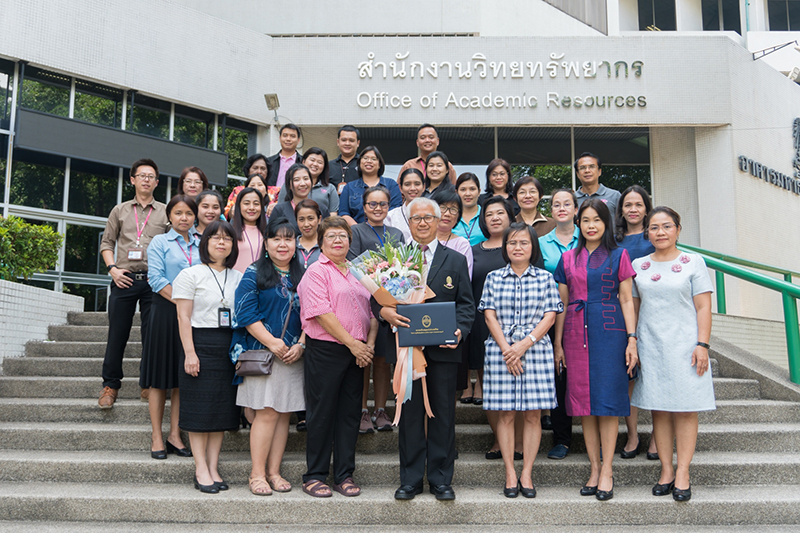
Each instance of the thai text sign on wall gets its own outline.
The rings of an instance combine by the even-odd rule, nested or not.
[[[762,180],[800,195],[800,117],[794,119],[792,128],[793,140],[794,156],[792,160],[792,166],[794,170],[794,176],[789,176],[766,166],[743,155],[738,156],[739,170],[743,172],[748,172],[753,176]]]

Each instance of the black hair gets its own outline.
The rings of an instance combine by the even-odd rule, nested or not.
[[[649,225],[652,218],[654,215],[662,213],[668,215],[674,222],[678,229],[681,229],[681,216],[673,209],[666,206],[657,206],[651,210],[645,218],[644,227],[644,237],[649,241]]]
[[[241,240],[243,238],[244,228],[244,222],[240,206],[244,196],[251,193],[257,194],[262,206],[259,218],[257,219],[256,224],[261,234],[264,235],[266,230],[266,225],[264,207],[264,199],[260,192],[256,189],[251,187],[246,187],[238,193],[235,204],[233,219],[231,222],[237,236],[237,240]]]
[[[577,209],[578,205],[577,197],[575,193],[572,189],[564,187],[560,187],[553,190],[550,194],[550,199],[551,205],[555,195],[562,192],[567,193],[570,195],[574,205]]]
[[[310,209],[316,212],[318,218],[321,220],[322,218],[321,210],[317,202],[308,198],[306,198],[298,203],[295,207],[294,211],[296,220],[300,209]]]
[[[250,176],[250,169],[255,162],[260,159],[264,160],[265,164],[268,168],[267,157],[259,152],[248,157],[242,168],[243,175],[247,177]]]
[[[500,196],[493,196],[486,201],[482,207],[478,222],[479,222],[479,226],[484,236],[488,239],[490,235],[487,224],[485,220],[487,212],[490,206],[496,203],[502,205],[506,211],[510,223],[514,222],[515,218],[513,214],[513,209],[507,199]]]
[[[578,172],[578,163],[581,159],[585,157],[589,157],[595,159],[598,169],[598,170],[602,170],[602,165],[601,161],[599,157],[593,153],[589,152],[582,152],[576,159],[574,163],[574,167],[576,172]]]
[[[201,239],[199,246],[199,255],[202,263],[207,265],[212,263],[208,250],[210,237],[220,233],[228,235],[232,240],[232,246],[231,251],[224,262],[225,268],[233,268],[237,261],[239,253],[238,243],[234,229],[230,223],[220,220],[215,220],[208,225]]]
[[[425,164],[425,180],[424,185],[427,190],[430,187],[431,183],[427,170],[429,165],[430,160],[434,158],[439,158],[443,160],[445,169],[444,172],[444,177],[441,183],[450,183],[449,178],[449,171],[450,163],[448,158],[444,152],[436,150],[430,153],[426,159]]]
[[[187,195],[177,194],[171,198],[166,207],[166,211],[168,222],[171,212],[177,204],[182,202],[186,204],[193,212],[196,219],[198,214],[197,203],[196,201]]]
[[[421,170],[414,168],[408,168],[401,173],[398,179],[398,184],[401,188],[405,178],[405,177],[411,174],[417,175],[420,179],[424,188],[425,184],[425,176]]]
[[[200,192],[195,199],[196,203],[199,205],[204,198],[208,196],[212,196],[217,199],[220,206],[221,212],[223,208],[224,210],[225,202],[221,194],[216,190],[211,189],[207,189]]]
[[[356,135],[357,141],[361,141],[360,135],[360,131],[355,127],[351,125],[344,125],[338,130],[337,135],[337,139],[339,139],[342,132],[354,132]]]
[[[255,264],[257,279],[257,286],[259,290],[266,290],[275,287],[281,283],[281,275],[278,273],[270,256],[262,251],[259,258]],[[276,218],[271,218],[267,227],[265,239],[265,247],[268,240],[277,236],[291,236],[293,240],[297,237],[297,233],[291,222],[286,217],[278,217]],[[295,254],[290,260],[289,271],[289,277],[291,284],[288,288],[290,291],[295,292],[304,272],[303,268]]]
[[[285,201],[293,201],[295,192],[294,194],[293,178],[297,171],[304,170],[308,173],[309,179],[312,183],[313,188],[313,179],[310,170],[304,165],[300,163],[295,163],[286,171],[285,176],[286,192]],[[309,188],[309,197],[311,192]]]
[[[496,158],[489,162],[486,171],[486,179],[485,192],[491,194],[495,194],[493,186],[490,177],[491,173],[498,167],[502,167],[507,173],[507,181],[505,187],[505,192],[510,196],[512,196],[512,180],[510,164],[505,159]]]
[[[418,127],[417,133],[417,137],[419,136],[419,132],[423,129],[429,128],[433,129],[437,136],[438,138],[438,132],[437,128],[433,125],[428,123],[425,123]]]
[[[436,192],[431,198],[434,201],[441,207],[444,204],[457,204],[458,212],[456,220],[456,225],[460,221],[463,215],[463,203],[460,197],[454,189],[446,188]]]
[[[385,194],[387,198],[387,202],[391,205],[391,198],[389,190],[384,186],[379,184],[375,186],[369,187],[365,190],[362,196],[362,205],[366,206],[368,196],[376,192],[380,193]]]
[[[614,238],[610,211],[605,202],[598,198],[589,198],[582,204],[577,213],[577,223],[580,230],[580,221],[583,213],[590,208],[595,210],[605,227],[604,233],[601,239],[600,246],[610,253],[613,249],[617,248],[617,244]],[[583,232],[579,230],[578,243],[575,249],[574,261],[577,266],[577,258],[580,253],[586,246],[586,241]]]
[[[130,174],[131,177],[135,177],[138,171],[139,167],[144,166],[148,166],[152,167],[155,171],[157,181],[159,177],[159,171],[158,167],[155,162],[151,159],[146,158],[142,158],[134,162],[131,167]]]
[[[468,181],[474,182],[479,191],[481,186],[479,179],[476,174],[470,172],[466,172],[459,175],[455,185],[456,190],[464,183]]]
[[[614,215],[614,226],[615,238],[618,242],[622,241],[628,229],[627,221],[623,218],[622,211],[625,197],[631,193],[638,193],[641,197],[643,201],[645,209],[644,217],[645,221],[652,208],[652,203],[649,195],[645,189],[638,185],[632,185],[624,190],[619,199],[617,204],[616,211]]]
[[[385,163],[383,158],[380,152],[376,146],[368,146],[361,151],[358,157],[359,161],[357,170],[359,177],[363,178],[361,166],[363,157],[365,153],[369,152],[373,152],[377,158],[379,163],[378,175],[379,177],[383,176],[385,169]]]
[[[311,147],[303,153],[301,161],[305,163],[306,159],[311,155],[318,155],[322,157],[324,161],[323,168],[318,180],[323,185],[329,185],[329,160],[326,151],[317,147]],[[313,185],[314,176],[311,176]]]
[[[284,130],[289,129],[294,130],[297,134],[299,139],[300,135],[301,137],[301,132],[300,128],[296,125],[292,123],[289,123],[282,126],[279,131],[279,135],[283,133]]]
[[[266,190],[268,190],[268,178],[256,173],[253,173],[247,177],[245,183],[245,187],[250,187],[250,185],[255,178],[261,180]]]
[[[518,232],[526,232],[531,239],[532,247],[531,255],[529,259],[530,266],[535,266],[540,254],[540,249],[538,239],[538,237],[534,228],[525,223],[514,222],[506,229],[503,235],[502,256],[505,262],[510,264],[511,261],[507,251],[507,243],[510,236],[511,235]]]
[[[202,190],[207,190],[209,187],[209,183],[206,174],[200,168],[195,166],[184,168],[182,172],[178,181],[177,188],[178,194],[185,194],[183,187],[186,177],[190,173],[197,173],[202,183]]]
[[[519,192],[519,189],[524,186],[530,184],[534,185],[538,192],[539,198],[539,202],[541,202],[543,195],[543,187],[541,183],[537,178],[530,176],[523,176],[514,183],[513,190],[513,197],[518,201],[517,197]]]

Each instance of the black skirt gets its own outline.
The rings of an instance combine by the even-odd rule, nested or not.
[[[237,386],[232,385],[234,374],[234,366],[229,357],[229,352],[233,330],[229,328],[192,328],[192,334],[195,351],[199,360],[199,372],[196,378],[185,373],[183,351],[180,363],[180,410],[179,425],[182,430],[192,432],[215,432],[236,430],[239,425],[239,408],[236,404]]]
[[[154,292],[151,307],[148,334],[143,343],[142,358],[139,383],[141,388],[171,389],[179,387],[179,373],[183,373],[181,362],[183,355],[183,350],[179,334],[176,306],[169,300]]]

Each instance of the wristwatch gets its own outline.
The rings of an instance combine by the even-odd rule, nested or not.
[[[528,336],[532,341],[533,345],[534,344],[537,342],[537,338],[532,334],[534,333],[530,333]]]
[[[112,268],[116,268],[118,266],[115,264],[111,264],[107,266],[107,270],[109,273]]]

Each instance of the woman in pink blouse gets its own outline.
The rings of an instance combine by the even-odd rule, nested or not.
[[[351,239],[351,229],[343,217],[333,216],[321,221],[318,230],[319,242],[322,252],[318,261],[310,265],[298,287],[301,306],[301,319],[307,342],[304,366],[308,431],[307,436],[307,471],[303,477],[303,491],[314,497],[331,497],[331,488],[325,482],[330,470],[331,454],[333,449],[333,489],[345,496],[358,496],[361,490],[352,478],[355,467],[355,451],[360,421],[364,368],[372,362],[378,325],[370,310],[370,294],[349,271],[346,259]]]

